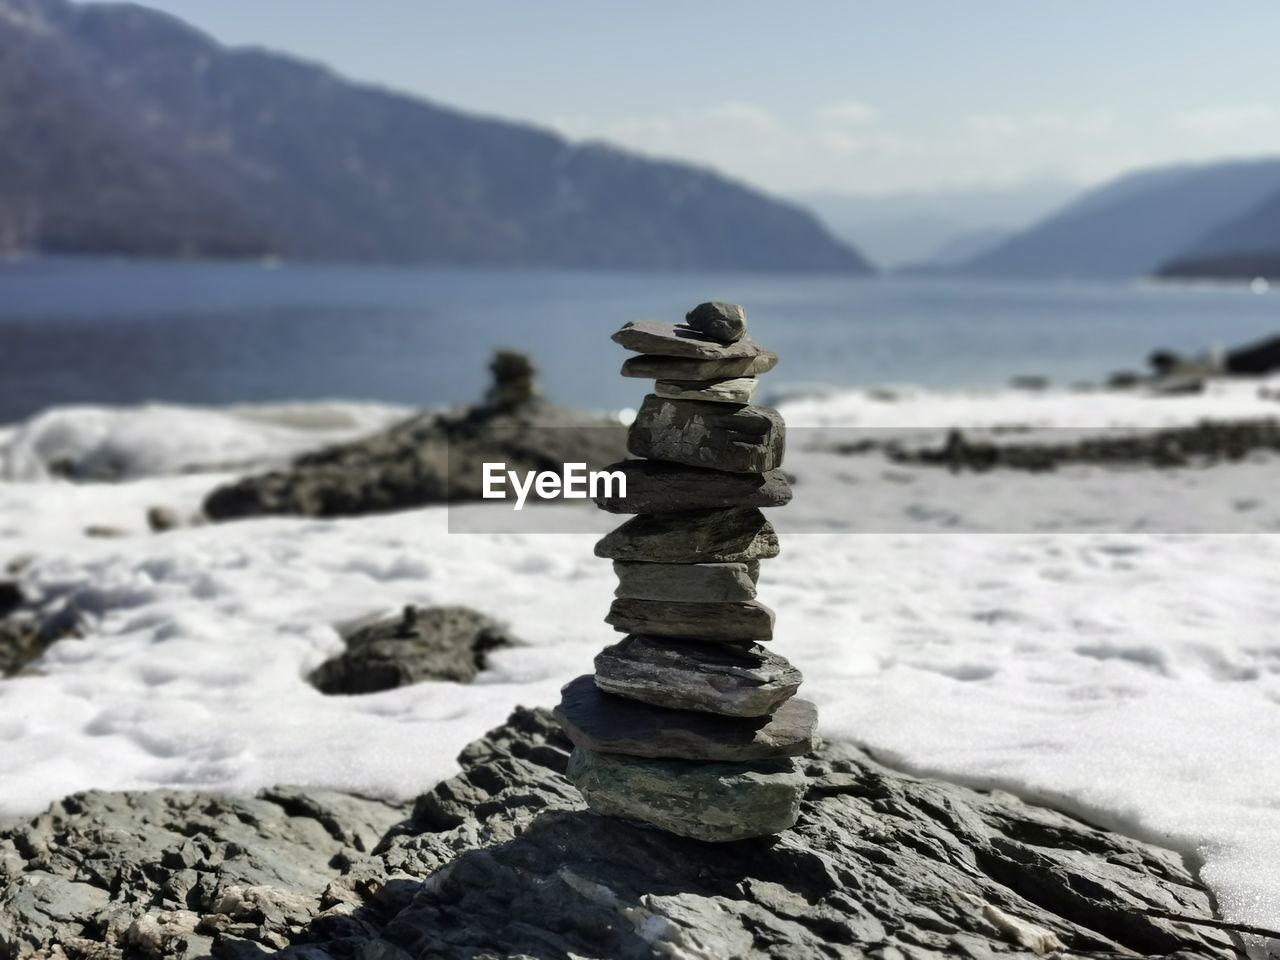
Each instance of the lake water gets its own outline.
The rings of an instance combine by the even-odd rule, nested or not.
[[[49,260],[0,264],[0,423],[55,404],[163,401],[206,404],[305,399],[371,399],[431,406],[473,400],[484,391],[488,357],[496,346],[530,351],[543,371],[545,393],[565,403],[599,409],[636,404],[643,386],[617,377],[624,354],[608,337],[624,321],[643,317],[677,320],[699,300],[723,299],[746,304],[753,335],[783,359],[767,382],[773,394],[812,387],[885,385],[962,386],[1002,384],[1015,374],[1047,375],[1057,382],[1098,381],[1114,370],[1139,368],[1153,347],[1198,351],[1213,345],[1235,345],[1280,332],[1280,297],[1232,289],[1194,289],[1133,285],[1009,284],[963,281],[669,274],[545,272],[477,269],[157,263]]]

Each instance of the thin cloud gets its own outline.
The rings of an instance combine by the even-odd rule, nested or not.
[[[851,97],[788,112],[746,99],[687,106],[660,114],[563,119],[553,125],[574,139],[600,139],[654,156],[682,159],[715,169],[777,193],[884,193],[952,188],[996,187],[1036,181],[1063,181],[1089,185],[1139,167],[1240,155],[1280,153],[1280,111],[1263,102],[1190,110],[1177,114],[1129,116],[1104,108],[966,113],[932,123],[884,112],[876,106]]]
[[[820,106],[813,112],[819,125],[862,126],[877,119],[879,112],[873,107],[860,101],[852,100],[845,100]]]
[[[1176,112],[1172,117],[1173,126],[1198,134],[1236,133],[1244,130],[1255,129],[1274,122],[1280,112],[1272,104],[1261,102],[1212,106]]]

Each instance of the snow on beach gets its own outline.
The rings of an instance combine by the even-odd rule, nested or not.
[[[304,450],[365,435],[408,415],[408,408],[382,404],[318,403],[264,405],[206,409],[155,404],[134,408],[64,407],[48,410],[19,425],[0,429],[0,481],[37,481],[50,479],[60,469],[86,479],[129,479],[220,468],[225,470],[282,463]]]
[[[798,476],[795,504],[773,515],[783,532],[783,554],[764,566],[761,598],[778,611],[776,646],[807,673],[806,695],[819,704],[825,737],[854,739],[894,765],[976,784],[1004,787],[1183,851],[1198,861],[1229,918],[1280,928],[1280,771],[1270,762],[1280,735],[1280,505],[1274,496],[1277,459],[1264,457],[1205,470],[1075,469],[1045,476],[1004,473],[952,476],[942,470],[888,465],[879,455],[837,456],[797,434],[787,467]],[[162,475],[192,463],[242,462],[306,439],[277,421],[266,441],[257,422],[224,422],[211,456],[199,446],[211,412],[168,408],[159,420],[116,429],[111,456],[147,466],[132,483],[74,485],[28,470],[24,482],[0,483],[0,562],[29,555],[21,583],[44,604],[72,603],[93,619],[92,636],[54,645],[31,675],[0,682],[0,810],[31,813],[73,789],[177,787],[248,792],[280,781],[410,797],[453,771],[456,751],[519,705],[549,705],[613,635],[602,621],[614,588],[610,565],[591,556],[594,534],[452,534],[444,508],[339,521],[257,520],[111,540],[83,536],[90,524],[141,532],[148,505],[193,509],[219,475]],[[1121,394],[899,394],[892,403],[866,393],[790,404],[783,412],[794,427],[1102,426],[1191,423],[1206,417],[1280,416],[1280,406],[1254,384],[1231,384],[1200,397],[1157,399]],[[506,620],[530,646],[499,652],[476,685],[426,684],[366,697],[324,697],[304,682],[306,673],[342,647],[335,624],[408,603],[462,603]],[[34,435],[29,424],[0,434],[0,462],[15,463],[15,438]],[[810,533],[837,498],[846,505],[829,533]],[[610,518],[575,512],[563,526],[586,529]],[[69,425],[108,415],[87,410],[62,416]],[[1074,533],[1086,514],[1098,532]]]

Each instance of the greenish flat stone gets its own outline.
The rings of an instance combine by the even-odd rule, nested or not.
[[[619,598],[692,602],[703,601],[746,601],[756,598],[759,562],[692,564],[674,564],[614,561],[613,568],[619,582],[614,595]]]
[[[638,820],[678,835],[711,842],[732,841],[781,833],[796,823],[807,780],[797,763],[791,759],[737,763],[650,759],[603,753],[577,747],[570,757],[567,774],[593,810],[606,815]]]
[[[740,405],[750,404],[760,381],[752,376],[704,382],[692,381],[660,380],[656,381],[654,391],[657,396],[668,399],[692,400]]]
[[[603,537],[595,546],[595,556],[613,560],[685,564],[753,561],[777,556],[779,548],[776,532],[760,511],[754,508],[725,508],[727,509],[665,514],[638,514]]]
[[[616,598],[604,620],[620,632],[658,637],[709,640],[741,645],[772,640],[775,615],[770,608],[756,600],[724,602],[691,602]]]

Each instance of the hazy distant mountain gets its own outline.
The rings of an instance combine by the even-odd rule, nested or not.
[[[1280,190],[1249,212],[1216,228],[1160,269],[1160,275],[1174,277],[1241,279],[1260,277],[1280,280]]]
[[[278,255],[303,258],[614,268],[759,270],[865,273],[871,268],[856,250],[834,239],[807,211],[688,165],[643,159],[602,145],[577,146],[535,127],[471,116],[393,92],[346,82],[325,69],[261,50],[225,48],[170,16],[133,5],[72,5],[62,0],[0,0],[0,247],[71,253],[183,256]]]
[[[1280,189],[1280,160],[1273,159],[1154,169],[1127,175],[1092,191],[1055,214],[958,266],[962,273],[1022,277],[1128,278],[1153,274],[1163,264],[1187,250],[1212,231],[1256,207],[1263,199]]]
[[[958,235],[953,237],[931,253],[924,263],[933,266],[946,266],[956,264],[979,256],[995,248],[1009,238],[1014,231],[1005,229],[986,229]]]
[[[890,268],[933,261],[940,253],[947,260],[953,243],[982,234],[992,236],[996,231],[1009,232],[1022,228],[1068,201],[1080,188],[1063,183],[1045,181],[990,188],[948,188],[935,191],[876,195],[825,193],[806,194],[798,198],[812,207],[837,235],[855,243],[876,263]]]

